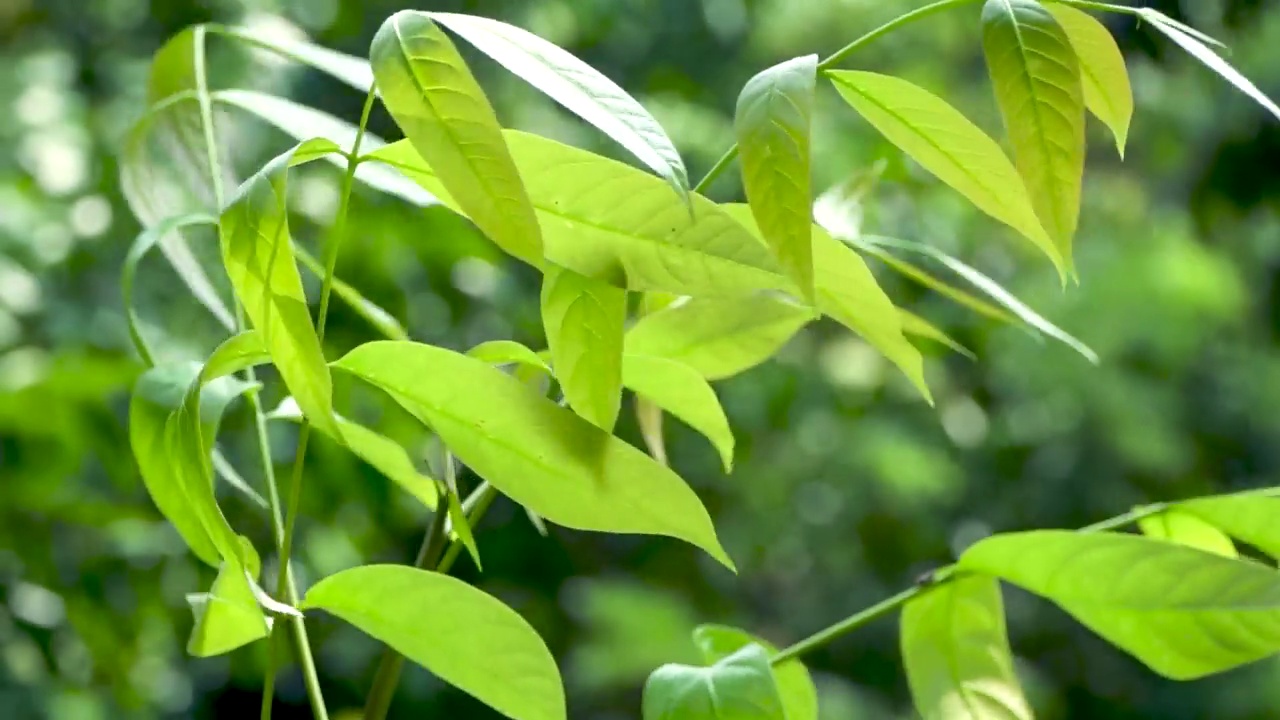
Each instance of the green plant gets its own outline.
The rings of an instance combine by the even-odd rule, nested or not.
[[[908,335],[955,345],[941,330],[893,306],[858,251],[994,319],[1028,325],[1092,357],[1092,352],[969,266],[928,246],[813,224],[810,141],[812,106],[819,78],[827,79],[855,111],[913,160],[1045,254],[1065,281],[1073,277],[1072,242],[1079,211],[1086,109],[1108,125],[1123,153],[1133,104],[1123,60],[1105,28],[1082,10],[1136,15],[1279,116],[1280,110],[1208,47],[1214,41],[1151,10],[1080,1],[986,0],[981,9],[982,44],[1014,156],[943,100],[899,77],[834,68],[866,43],[944,10],[977,10],[977,0],[941,0],[889,22],[824,60],[808,55],[768,68],[745,84],[734,119],[738,142],[692,189],[679,154],[656,121],[622,89],[560,49],[520,29],[479,17],[406,11],[387,19],[373,41],[369,62],[298,42],[283,43],[237,28],[203,25],[177,35],[157,54],[149,86],[151,108],[125,143],[121,185],[147,228],[130,252],[122,280],[132,339],[149,370],[138,383],[130,411],[130,440],[147,490],[196,556],[219,572],[209,592],[191,597],[197,618],[188,649],[198,656],[221,654],[290,627],[315,717],[327,717],[302,612],[325,609],[388,645],[367,700],[366,718],[384,718],[405,657],[508,716],[522,720],[567,717],[556,662],[534,631],[510,608],[446,574],[463,550],[483,561],[470,528],[500,492],[540,519],[574,529],[662,535],[687,541],[733,569],[699,498],[665,463],[661,423],[668,413],[707,436],[730,468],[734,438],[710,383],[763,363],[805,325],[825,315],[855,332],[897,365],[927,400],[923,361]],[[1259,492],[1143,508],[1079,532],[1012,533],[987,538],[910,589],[779,652],[734,628],[705,626],[694,637],[708,665],[660,667],[644,689],[645,718],[815,718],[817,700],[800,655],[901,607],[904,659],[914,698],[925,717],[1031,716],[1012,669],[997,581],[1013,583],[1052,600],[1099,634],[1167,677],[1186,679],[1221,671],[1280,651],[1280,578],[1266,565],[1239,557],[1230,537],[1280,556],[1275,494]],[[541,272],[545,352],[497,339],[461,353],[410,341],[394,317],[334,275],[356,181],[417,204],[442,204],[466,217],[502,250]],[[289,569],[309,438],[316,432],[346,447],[435,511],[415,567],[370,564],[324,578],[300,595]],[[277,97],[209,86],[204,47],[211,32],[312,65],[368,94],[356,126]],[[504,129],[445,30],[461,38],[611,137],[657,175],[538,136]],[[260,552],[224,518],[213,491],[221,411],[242,395],[254,414],[279,567],[274,588],[263,589]],[[232,335],[200,364],[159,361],[131,300],[138,263],[157,244],[190,289]],[[400,445],[334,410],[333,369],[381,390],[435,433],[448,452],[428,475]],[[346,168],[332,238],[317,261],[295,246],[289,233],[288,169],[322,159]],[[251,113],[299,140],[232,191],[214,112],[227,107]],[[331,362],[323,354],[326,322],[335,292],[383,336]],[[283,419],[300,424],[292,474],[283,497],[270,468],[268,424]],[[233,301],[227,304],[185,234],[201,225],[215,226]],[[701,194],[740,155],[747,204],[715,203]],[[613,436],[624,390],[634,392],[648,456]],[[270,413],[260,406],[256,366],[272,364],[291,399]],[[389,145],[364,130],[378,98],[407,137]],[[977,291],[952,286],[893,252],[912,252],[939,260]],[[456,459],[486,481],[464,498],[456,479]],[[298,265],[322,281],[314,323]],[[822,196],[836,204],[858,200],[855,187]],[[262,716],[270,716],[274,672],[267,673]],[[1137,521],[1146,536],[1114,532]]]

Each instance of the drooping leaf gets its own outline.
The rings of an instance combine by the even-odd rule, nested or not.
[[[1280,576],[1274,569],[1252,561],[1227,558],[1171,543],[1128,534],[1040,531],[993,536],[974,545],[961,556],[961,568],[996,576],[1052,601],[1103,638],[1140,660],[1154,671],[1171,679],[1188,680],[1224,671],[1280,652]]]
[[[972,360],[976,359],[976,355],[969,349],[951,337],[944,331],[925,319],[909,311],[900,308],[898,311],[903,333],[909,335],[937,342]]]
[[[517,613],[493,597],[461,581],[445,575],[404,566],[372,565],[349,569],[322,579],[305,594],[302,609],[322,609],[344,620],[441,678],[513,720],[567,720],[563,687],[553,656],[533,628]]]
[[[551,374],[551,367],[535,352],[526,346],[513,341],[498,340],[486,342],[476,346],[467,351],[467,355],[494,365],[508,365],[515,364],[538,370],[547,374]]]
[[[1016,167],[1025,181],[1035,211],[1069,269],[1072,263],[1072,242],[1078,221],[1085,155],[1085,107],[1080,64],[1066,32],[1037,0],[987,0],[982,12],[983,46],[991,79],[1013,149]]]
[[[718,542],[710,519],[696,495],[679,477],[638,450],[603,431],[484,362],[440,348],[420,344],[384,341],[362,345],[334,364],[386,391],[399,403],[430,426],[461,461],[503,493],[552,522],[571,528],[609,532],[665,535],[691,542],[731,568],[732,564]]]
[[[622,382],[622,348],[628,298],[625,290],[557,266],[549,266],[544,276],[541,297],[541,313],[551,354],[553,368],[569,406],[582,417],[606,431],[612,431],[620,409]]]
[[[1124,57],[1115,40],[1106,26],[1085,12],[1067,5],[1052,3],[1047,7],[1067,35],[1079,61],[1082,74],[1083,90],[1086,107],[1109,128],[1114,136],[1119,154],[1123,158],[1134,108],[1134,99]]]
[[[817,720],[819,707],[817,692],[807,668],[798,660],[789,660],[771,667],[786,716],[786,720]],[[721,625],[702,625],[694,630],[693,639],[701,651],[706,662],[715,663],[752,644],[759,645],[771,656],[778,652],[774,646],[739,629]]]
[[[896,77],[856,71],[827,71],[828,75],[843,98],[886,138],[924,168],[972,202],[978,209],[1016,230],[1046,254],[1060,271],[1064,271],[1065,259],[1037,216],[1028,191],[1018,171],[994,140],[942,99],[918,86]]]
[[[1001,308],[981,298],[941,280],[919,266],[895,256],[875,244],[873,239],[861,239],[854,245],[866,254],[871,256],[901,275],[952,300],[957,303],[986,317],[1011,324],[1018,324],[1018,318]]]
[[[430,13],[431,18],[455,33],[508,70],[612,138],[668,182],[687,203],[689,192],[687,172],[679,154],[661,126],[640,104],[619,86],[589,65],[556,45],[520,28],[484,17],[446,13]]]
[[[1238,553],[1230,537],[1213,525],[1193,514],[1174,509],[1141,519],[1138,524],[1144,535],[1231,558],[1238,558]]]
[[[770,669],[767,653],[760,645],[752,644],[708,667],[697,667],[675,664],[664,665],[653,672],[645,684],[642,701],[642,720],[787,720],[777,684]]]
[[[253,591],[244,569],[233,560],[223,563],[209,592],[188,596],[195,620],[186,651],[194,657],[210,657],[223,654],[268,636],[270,625]]]
[[[628,353],[622,359],[622,383],[639,396],[686,423],[710,440],[719,454],[726,472],[732,471],[735,440],[727,418],[712,387],[695,369],[676,361],[659,357]]]
[[[266,33],[247,27],[210,25],[207,30],[280,55],[288,59],[317,69],[360,91],[368,91],[373,83],[373,73],[367,60],[336,51],[310,42],[289,37],[279,33]]]
[[[150,364],[152,359],[148,344],[143,336],[141,328],[142,324],[133,300],[135,279],[139,265],[148,252],[166,237],[185,227],[199,224],[216,225],[217,220],[211,216],[202,214],[191,214],[169,218],[143,230],[130,247],[122,267],[121,288],[129,333],[136,349],[144,361]]]
[[[369,54],[383,103],[414,148],[424,157],[428,157],[448,193],[480,229],[503,250],[539,268],[543,260],[542,241],[538,221],[502,135],[501,128],[485,94],[444,32],[423,12],[404,10],[389,17],[375,35]]]
[[[709,380],[719,380],[742,373],[764,362],[772,356],[815,316],[813,311],[776,295],[758,293],[735,298],[691,298],[646,315],[629,330],[625,339],[625,352],[671,359],[693,368]]]
[[[811,304],[815,303],[812,240],[812,195],[810,173],[810,138],[818,59],[816,55],[807,55],[784,62],[762,71],[747,82],[738,98],[734,124],[740,152],[744,187],[751,210],[763,237],[782,267]]]
[[[929,590],[906,605],[901,618],[901,647],[908,680],[916,709],[925,720],[1032,720],[1033,713],[1017,680],[1007,636],[999,583],[990,577],[974,576],[960,578]]]
[[[389,312],[370,300],[354,287],[335,276],[332,280],[332,292],[341,299],[357,314],[363,318],[386,339],[395,340],[408,340],[409,336],[402,324]],[[323,265],[314,257],[300,247],[294,246],[294,252],[298,260],[318,279],[323,280],[325,272]]]
[[[1280,560],[1280,499],[1273,494],[1254,492],[1205,498],[1179,503],[1175,506],[1178,512],[1199,518],[1240,541],[1253,546],[1275,559]]]

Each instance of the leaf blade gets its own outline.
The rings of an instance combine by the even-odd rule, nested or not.
[[[612,431],[620,410],[623,371],[622,352],[627,300],[626,291],[567,269],[551,266],[544,275],[541,296],[541,311],[555,375],[571,408],[581,416],[607,432]]]
[[[783,720],[787,718],[764,648],[753,643],[709,667],[701,668],[675,664],[664,665],[653,672],[645,683],[642,701],[642,720]]]
[[[728,420],[712,387],[696,370],[673,360],[636,354],[625,354],[622,363],[622,383],[639,396],[686,423],[709,440],[719,455],[726,473],[731,473],[733,466],[735,439]]]
[[[1134,109],[1134,98],[1124,56],[1110,32],[1103,24],[1084,11],[1057,2],[1047,7],[1067,35],[1078,57],[1082,74],[1083,90],[1086,107],[1112,131],[1119,154],[1123,159]]]
[[[772,671],[787,720],[817,720],[819,707],[817,691],[807,668],[798,660],[793,659],[776,665],[771,665]],[[752,644],[760,645],[771,657],[778,651],[774,646],[739,629],[721,625],[702,625],[694,629],[693,640],[702,652],[705,660],[713,664]]]
[[[1236,549],[1230,538],[1214,525],[1202,519],[1193,513],[1172,509],[1141,519],[1138,524],[1143,534],[1148,537],[1167,541],[1230,558],[1239,557]]]

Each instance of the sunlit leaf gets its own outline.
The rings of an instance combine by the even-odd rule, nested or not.
[[[664,665],[653,672],[645,684],[642,702],[642,720],[787,720],[777,684],[770,669],[768,655],[762,646],[752,644],[708,667],[697,667],[675,664]]]
[[[541,297],[541,311],[555,373],[569,406],[581,416],[606,431],[612,431],[620,409],[622,381],[622,347],[627,308],[627,291],[566,269],[550,265],[544,276]]]
[[[1012,324],[1018,324],[1018,318],[1001,308],[981,298],[941,280],[922,268],[891,254],[874,243],[874,239],[860,238],[854,245],[866,254],[871,256],[896,272],[944,296],[965,307],[989,318]]]
[[[686,423],[710,440],[719,454],[726,472],[732,471],[735,440],[727,418],[712,387],[696,370],[677,361],[658,357],[628,353],[622,359],[622,383],[639,396]]]
[[[689,192],[687,173],[680,155],[659,123],[626,91],[586,63],[552,43],[520,28],[484,17],[446,13],[430,13],[431,18],[455,33],[508,70],[606,134],[661,176],[687,201]]]
[[[339,617],[423,667],[446,682],[462,690],[513,720],[567,720],[563,686],[555,661],[540,637],[521,616],[498,600],[461,581],[444,575],[404,566],[372,565],[349,569],[322,579],[305,594],[302,609],[321,609]]]
[[[1238,553],[1230,537],[1213,525],[1193,514],[1174,509],[1166,511],[1141,519],[1138,524],[1144,535],[1231,558],[1238,557]]]
[[[194,657],[210,657],[226,653],[267,636],[270,628],[268,621],[250,585],[250,579],[240,565],[233,561],[223,563],[209,592],[188,596],[195,620],[186,651]]]
[[[1016,677],[1008,641],[999,584],[989,577],[974,576],[956,579],[928,591],[906,604],[901,617],[901,646],[908,681],[916,708],[925,720],[1031,720],[1033,714]]]
[[[1037,0],[987,0],[982,12],[983,46],[991,79],[1013,149],[1016,167],[1025,181],[1035,211],[1069,269],[1072,263],[1072,241],[1078,222],[1085,155],[1085,106],[1080,64],[1066,32]]]
[[[451,531],[463,544],[478,569],[483,568],[479,551],[473,532],[465,511],[457,494],[456,488],[450,488],[446,495],[447,509]]]
[[[1100,22],[1087,13],[1067,5],[1052,3],[1047,8],[1065,31],[1078,57],[1082,74],[1083,90],[1086,107],[1108,127],[1114,136],[1119,153],[1123,158],[1134,108],[1134,99],[1124,57],[1110,31]]]
[[[1178,513],[1196,517],[1212,525],[1228,535],[1257,548],[1276,560],[1280,560],[1280,499],[1273,494],[1247,492],[1236,494],[1205,498],[1178,503],[1175,507]]]
[[[976,355],[970,350],[951,337],[944,331],[925,319],[907,310],[899,309],[898,314],[902,329],[905,334],[937,342],[970,359],[976,359]]]
[[[541,232],[521,179],[511,158],[492,107],[451,41],[426,13],[404,10],[389,17],[375,35],[369,54],[382,101],[413,147],[424,157],[430,157],[442,184],[477,226],[503,250],[537,267],[543,263]]]
[[[526,346],[516,342],[499,340],[482,343],[468,350],[466,354],[472,357],[494,365],[506,365],[517,364],[551,374],[551,367],[544,361],[540,355]]]
[[[1172,543],[1127,534],[1039,531],[992,536],[966,550],[959,563],[963,569],[993,575],[1051,600],[1103,638],[1131,654],[1159,674],[1178,680],[1188,680],[1224,671],[1280,652],[1280,572],[1253,561],[1226,558]]]
[[[817,720],[819,707],[817,692],[807,668],[798,660],[794,659],[772,666],[772,671],[786,715],[786,720]],[[715,663],[752,644],[760,645],[770,656],[776,654],[776,647],[739,629],[720,625],[702,625],[695,629],[692,638],[701,651],[706,662]]]
[[[358,376],[385,391],[434,430],[463,463],[503,493],[552,522],[571,528],[609,532],[653,534],[683,539],[705,550],[729,568],[732,564],[718,542],[712,523],[696,494],[679,477],[638,450],[603,431],[489,364],[451,351],[422,344],[382,341],[362,345],[335,363],[335,367]]]
[[[812,206],[810,138],[818,59],[816,55],[807,55],[778,64],[757,74],[746,83],[738,99],[734,123],[739,147],[745,192],[754,217],[763,237],[784,269],[810,303],[815,303],[812,240]]]

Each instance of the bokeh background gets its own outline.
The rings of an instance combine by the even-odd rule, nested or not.
[[[709,445],[682,426],[667,423],[672,461],[704,498],[741,573],[734,578],[684,544],[657,539],[621,539],[554,529],[543,539],[517,508],[501,499],[480,527],[484,575],[463,561],[458,572],[518,608],[546,638],[564,668],[573,719],[638,718],[641,682],[660,663],[695,659],[688,632],[701,621],[736,624],[785,645],[888,595],[990,531],[1087,525],[1143,502],[1273,484],[1280,468],[1280,214],[1280,125],[1159,36],[1125,18],[1110,18],[1130,62],[1139,108],[1126,161],[1094,124],[1078,253],[1081,285],[1062,289],[1048,264],[909,163],[825,89],[816,123],[817,188],[832,186],[881,163],[882,179],[859,208],[865,229],[935,244],[973,262],[1099,352],[1098,367],[1064,347],[979,317],[876,267],[890,295],[975,350],[977,361],[927,346],[937,408],[927,407],[888,364],[855,337],[825,322],[803,331],[775,361],[718,387],[740,441],[736,472],[724,476]],[[125,418],[130,385],[142,368],[128,347],[118,285],[122,258],[138,227],[118,192],[116,155],[124,133],[143,110],[149,56],[185,25],[210,19],[303,34],[360,56],[383,18],[406,5],[486,14],[517,23],[573,50],[641,98],[666,126],[697,176],[725,149],[737,89],[759,68],[802,53],[824,53],[918,3],[893,0],[541,0],[415,3],[340,0],[0,0],[0,674],[0,717],[72,719],[253,717],[266,660],[263,643],[218,659],[194,661],[182,652],[192,620],[183,598],[212,580],[150,504],[129,456]],[[416,339],[456,347],[502,337],[540,346],[536,277],[500,256],[463,222],[360,191],[338,273],[405,321]],[[1011,641],[1041,718],[1264,719],[1280,710],[1280,664],[1269,661],[1191,685],[1162,681],[1037,599],[1007,591]],[[298,555],[303,581],[368,561],[411,562],[426,513],[372,470],[327,442],[316,442],[310,456]],[[979,52],[977,9],[932,18],[861,52],[845,65],[900,73],[946,96],[993,133],[1000,128]],[[912,718],[893,621],[886,619],[809,656],[828,720]],[[1280,95],[1280,6],[1267,0],[1152,0],[1155,7],[1229,41],[1232,61],[1273,96]],[[277,91],[354,121],[362,95],[321,75],[212,39],[216,83]],[[201,357],[221,338],[217,327],[158,256],[142,266],[141,310],[163,357]],[[310,622],[331,710],[352,719],[371,678],[378,645],[329,617]],[[618,156],[620,151],[488,61],[473,62],[505,122]],[[418,669],[407,671],[392,717],[485,718],[497,716]],[[332,221],[339,172],[309,165],[292,182],[297,240],[313,247]],[[253,119],[222,118],[241,175],[291,142]],[[232,408],[221,435],[233,463],[257,487],[244,405]],[[267,548],[267,515],[230,490],[222,498],[233,523]],[[331,355],[373,337],[365,323],[339,304],[331,320]],[[276,718],[309,718],[298,674],[284,673]],[[382,428],[419,451],[427,437],[405,418],[389,415]],[[295,429],[273,427],[276,463],[290,462]],[[372,130],[394,140],[396,129],[379,109]],[[720,200],[738,197],[733,179],[713,188]],[[629,415],[620,432],[638,439]]]

